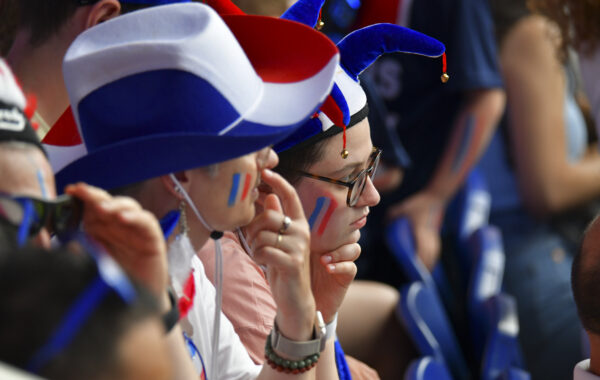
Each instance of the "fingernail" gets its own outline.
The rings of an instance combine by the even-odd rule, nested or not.
[[[331,262],[332,260],[332,256],[328,255],[325,255],[321,257],[321,260],[323,264],[327,264]]]
[[[334,264],[331,264],[327,266],[329,272],[335,272],[335,268],[336,268]]]
[[[269,177],[273,175],[273,171],[272,171],[269,169],[265,168],[264,170],[263,168],[263,172],[262,174],[267,176]]]

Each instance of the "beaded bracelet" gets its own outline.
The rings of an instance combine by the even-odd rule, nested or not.
[[[320,357],[320,353],[316,353],[298,361],[290,360],[280,357],[273,349],[271,343],[271,334],[270,332],[265,347],[265,358],[271,367],[279,372],[291,373],[294,374],[303,373],[313,368],[317,363]]]

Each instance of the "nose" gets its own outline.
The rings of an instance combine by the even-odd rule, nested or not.
[[[359,199],[357,203],[354,207],[366,207],[364,206],[372,207],[376,205],[380,202],[380,195],[373,183],[371,179],[368,175],[364,190]]]

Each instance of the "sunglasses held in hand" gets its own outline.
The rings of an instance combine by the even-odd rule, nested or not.
[[[34,197],[22,196],[0,193],[0,220],[13,226],[18,229],[17,236],[17,242],[20,247],[31,237],[37,235],[44,226],[50,234],[55,235],[61,240],[68,239],[71,234],[78,229],[82,217],[83,207],[83,203],[79,200],[68,195],[62,195],[53,200],[42,199]]]

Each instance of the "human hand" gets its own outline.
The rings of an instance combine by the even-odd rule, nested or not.
[[[310,231],[298,196],[294,188],[279,175],[265,168],[262,174],[262,180],[270,186],[273,192],[265,197],[263,205],[264,209],[245,229],[248,241],[253,253],[254,260],[260,265],[267,266],[267,276],[275,301],[278,307],[276,320],[280,330],[287,338],[295,340],[308,340],[312,334],[315,314],[315,302],[311,291],[309,262],[310,248]],[[289,227],[280,233],[286,214],[291,220]]]
[[[334,317],[342,303],[348,289],[354,279],[357,272],[357,268],[354,262],[360,256],[361,248],[358,243],[353,243],[344,245],[331,252],[311,257],[311,278],[312,288],[317,308],[321,312],[326,323],[330,323]]]
[[[87,234],[104,247],[107,251],[121,266],[127,273],[149,289],[159,299],[163,299],[168,282],[166,247],[163,235],[157,220],[151,213],[143,209],[134,199],[127,197],[114,197],[105,191],[83,183],[68,186],[65,190],[66,193],[79,199],[84,203],[83,226]]]
[[[425,191],[421,191],[398,204],[392,206],[388,211],[388,219],[394,219],[403,216],[409,217],[413,231],[418,256],[429,271],[432,271],[439,258],[441,248],[440,229],[445,207],[444,203],[435,196],[430,194]]]

